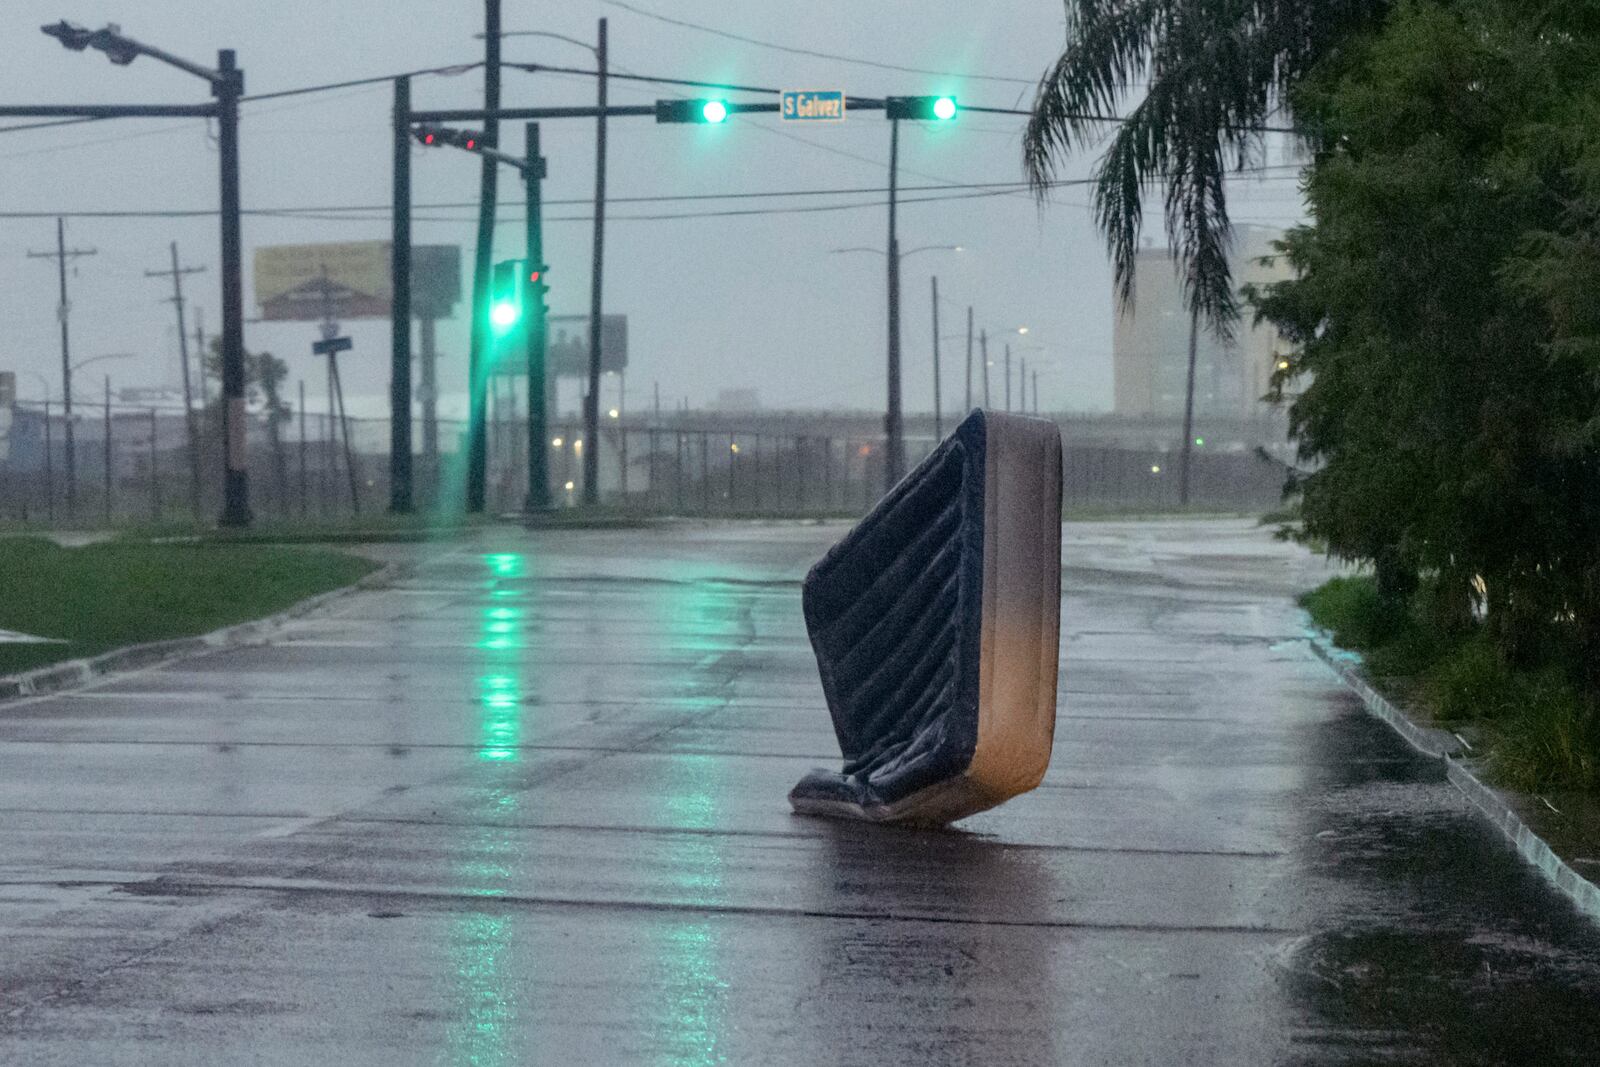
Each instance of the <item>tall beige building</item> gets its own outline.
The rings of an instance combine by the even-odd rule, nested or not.
[[[1173,260],[1166,249],[1150,248],[1138,253],[1135,305],[1118,312],[1113,344],[1115,412],[1138,416],[1175,416],[1183,413],[1187,373],[1189,322]],[[1254,325],[1247,307],[1232,343],[1225,345],[1203,329],[1197,349],[1195,408],[1197,416],[1247,419],[1264,416],[1267,406],[1261,402],[1284,344],[1270,324]],[[1290,277],[1290,272],[1275,254],[1271,244],[1282,236],[1281,230],[1244,224],[1235,228],[1233,274],[1236,285],[1262,284]]]

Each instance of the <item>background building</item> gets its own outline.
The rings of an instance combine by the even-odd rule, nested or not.
[[[1118,415],[1177,416],[1184,410],[1190,321],[1169,250],[1152,247],[1137,253],[1137,286],[1134,306],[1118,312],[1113,343],[1114,409]],[[1232,343],[1225,344],[1203,329],[1198,343],[1195,402],[1196,417],[1242,419],[1270,418],[1270,407],[1261,401],[1283,345],[1276,330],[1268,324],[1254,325],[1247,307]],[[1282,236],[1281,230],[1243,224],[1236,228],[1232,267],[1236,285],[1263,284],[1290,276],[1275,254],[1271,244]]]

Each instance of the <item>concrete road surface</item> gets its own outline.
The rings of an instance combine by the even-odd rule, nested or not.
[[[1242,521],[1071,525],[1066,536],[1065,658],[1055,759],[1044,787],[951,833],[904,832],[791,816],[784,793],[805,770],[838,757],[800,618],[798,579],[842,528],[786,525],[685,526],[645,532],[494,532],[471,543],[386,549],[408,567],[390,587],[347,597],[287,627],[273,643],[112,677],[84,692],[0,705],[0,1062],[7,1064],[918,1064],[1593,1063],[1600,1047],[1600,937],[1477,820],[1437,766],[1408,754],[1306,651],[1291,594],[1320,580],[1323,563]]]

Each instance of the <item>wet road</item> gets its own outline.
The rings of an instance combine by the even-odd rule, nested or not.
[[[784,793],[807,768],[837,759],[799,612],[799,577],[841,528],[749,525],[624,532],[489,532],[470,544],[386,549],[409,567],[390,587],[345,598],[288,626],[277,641],[108,679],[88,691],[0,706],[0,1063],[634,1064],[1591,1063],[1600,1040],[1600,936],[1482,825],[1435,765],[1409,755],[1304,649],[1290,593],[1320,580],[1321,563],[1240,521],[1068,526],[1063,674],[1055,758],[1044,787],[951,833],[915,833],[797,819]]]

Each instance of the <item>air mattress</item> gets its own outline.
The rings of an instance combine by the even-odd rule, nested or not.
[[[803,611],[843,760],[842,771],[814,770],[793,787],[789,802],[798,813],[917,825],[944,825],[1036,788],[1049,764],[1055,721],[1060,609],[1061,445],[1058,427],[1044,420],[976,410],[810,570],[803,587]]]

